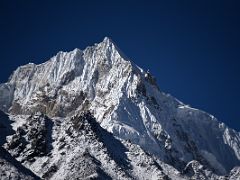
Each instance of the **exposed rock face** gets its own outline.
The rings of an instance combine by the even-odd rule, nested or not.
[[[232,169],[240,164],[240,134],[219,121],[214,117],[204,112],[185,105],[170,95],[161,92],[154,77],[137,66],[124,56],[118,48],[108,37],[101,42],[83,50],[76,49],[70,52],[60,52],[48,61],[42,64],[36,65],[31,63],[20,67],[14,72],[7,83],[0,85],[0,109],[9,114],[14,131],[10,134],[6,132],[3,137],[7,136],[7,142],[4,146],[11,154],[26,167],[44,179],[67,179],[71,177],[82,179],[100,178],[105,179],[111,178],[118,179],[186,179],[191,178],[214,179],[235,178],[238,174],[238,169]],[[0,120],[0,128],[4,126]]]
[[[26,123],[22,124],[22,126],[18,127],[15,134],[9,137],[6,145],[6,149],[9,150],[14,157],[21,157],[18,159],[22,162],[27,161],[31,162],[35,161],[35,157],[40,157],[46,155],[50,152],[52,147],[51,143],[52,128],[53,122],[46,116],[40,113],[38,113],[32,116],[31,116],[26,119]]]
[[[10,135],[14,133],[10,125],[11,121],[9,119],[7,115],[0,111],[0,157],[0,179],[4,180],[21,179],[31,180],[36,179],[41,179],[37,176],[30,170],[25,167],[13,157],[12,156],[11,154],[2,147],[1,148],[2,145],[5,141],[7,135]],[[16,147],[14,144],[13,147],[15,146]]]

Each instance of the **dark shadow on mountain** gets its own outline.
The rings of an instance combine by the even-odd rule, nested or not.
[[[97,165],[97,167],[96,171],[98,175],[98,177],[92,179],[103,180],[111,180],[112,178],[105,172],[100,168],[101,164],[101,162],[96,159],[96,158],[89,154],[89,156],[93,162],[93,163]],[[87,153],[89,152],[85,152],[85,156],[86,158],[86,153]]]
[[[40,178],[33,173],[33,172],[22,165],[21,163],[11,156],[11,154],[4,149],[5,148],[0,147],[0,158],[4,159],[5,160],[11,164],[20,172],[28,176],[30,176],[37,180],[38,180],[42,179]]]
[[[98,177],[94,179],[101,180],[112,180],[112,178],[106,173],[101,169],[99,169],[101,168],[97,169]]]
[[[13,158],[9,152],[5,150],[2,146],[6,141],[6,136],[8,136],[14,134],[15,132],[12,128],[11,123],[12,123],[8,116],[4,112],[0,111],[0,158],[5,160],[14,166],[20,172],[26,175],[31,176],[35,179],[41,179],[37,176],[30,170],[25,167],[19,162],[14,158]]]
[[[11,135],[15,133],[12,128],[11,124],[12,122],[9,118],[7,114],[6,114],[0,110],[0,146],[2,146],[6,141],[6,136],[7,136]]]
[[[24,131],[26,132],[22,134],[25,136],[27,136],[27,143],[32,145],[31,146],[31,148],[35,151],[28,157],[30,158],[34,158],[35,156],[39,156],[46,155],[51,152],[52,148],[53,148],[52,145],[53,140],[52,137],[53,121],[44,114],[40,113],[41,114],[36,114],[32,115],[26,120],[27,122],[27,127]]]
[[[54,123],[53,123],[52,119],[51,119],[47,117],[46,118],[46,122],[47,136],[46,135],[47,141],[47,150],[48,154],[53,148],[52,145],[53,141],[52,136],[52,132]]]
[[[130,161],[127,156],[125,152],[129,151],[128,150],[122,143],[122,142],[114,137],[112,133],[110,133],[101,127],[94,117],[92,116],[90,112],[88,112],[84,114],[84,117],[80,117],[80,119],[84,118],[90,125],[93,132],[95,132],[99,141],[103,143],[104,147],[106,147],[107,151],[109,154],[110,158],[111,158],[115,161],[118,166],[123,168],[124,169],[131,170],[132,168]]]

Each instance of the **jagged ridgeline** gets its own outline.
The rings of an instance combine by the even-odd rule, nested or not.
[[[161,91],[154,78],[149,71],[145,72],[126,57],[111,39],[106,38],[101,42],[84,50],[76,49],[70,52],[60,52],[48,61],[38,65],[31,63],[17,68],[6,83],[0,85],[0,108],[2,112],[0,118],[0,138],[2,147],[1,151],[0,174],[3,179],[78,179],[233,179],[239,179],[240,173],[240,133],[227,127],[224,123],[220,122],[213,116],[205,112],[189,107],[170,95]],[[7,169],[13,173],[6,173]]]

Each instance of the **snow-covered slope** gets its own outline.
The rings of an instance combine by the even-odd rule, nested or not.
[[[96,144],[101,143],[105,145],[113,138],[126,149],[118,155],[121,161],[127,158],[129,162],[123,163],[122,170],[113,171],[111,167],[121,167],[113,157],[116,150],[112,148],[105,150],[110,153],[109,157],[114,163],[108,164],[101,158],[105,157],[103,150],[90,150],[90,154],[86,160],[86,164],[91,161],[93,172],[89,172],[92,176],[101,170],[103,177],[120,178],[129,178],[146,179],[146,173],[154,179],[154,177],[185,178],[196,175],[196,167],[205,167],[201,171],[204,176],[210,177],[208,171],[213,179],[220,178],[215,174],[226,175],[236,166],[240,166],[240,134],[219,121],[210,114],[187,106],[170,95],[160,91],[155,79],[150,73],[143,70],[129,60],[109,38],[105,38],[102,42],[82,50],[76,49],[70,52],[60,52],[48,61],[42,64],[36,65],[32,63],[19,67],[12,75],[7,83],[0,85],[0,109],[8,113],[14,122],[13,127],[18,135],[9,138],[9,142],[15,139],[26,139],[33,128],[42,135],[41,131],[47,132],[47,128],[53,129],[49,135],[39,141],[47,144],[49,152],[42,153],[43,158],[30,159],[31,163],[23,161],[26,166],[40,176],[44,176],[45,170],[39,167],[46,157],[50,158],[49,162],[55,162],[59,165],[49,177],[56,179],[59,174],[68,174],[67,166],[72,163],[73,158],[83,158],[74,156],[83,151],[83,147],[91,147],[92,143],[83,143],[85,136],[81,135],[73,136],[66,134],[67,142],[76,141],[68,150],[74,157],[67,153],[68,158],[57,155],[56,147],[59,140],[52,136],[63,135],[68,122],[71,124],[71,119],[85,112],[89,112],[100,126],[101,131],[105,131],[108,140],[103,141],[94,139]],[[17,154],[18,160],[22,161],[27,156],[32,147],[30,140],[26,140],[26,146],[23,151]],[[154,163],[146,166],[150,170],[145,172],[144,167],[136,165],[140,162],[134,162],[137,157],[142,157]],[[41,120],[28,121],[38,112],[48,117]],[[24,127],[26,134],[22,135],[17,131],[17,127]],[[134,156],[128,155],[132,153],[142,151],[143,155]],[[16,146],[8,151],[16,156]],[[235,169],[232,174],[236,175],[239,171]],[[60,121],[59,127],[55,124]],[[47,156],[50,152],[52,157]],[[83,164],[78,167],[84,168]],[[96,136],[100,135],[98,130]],[[184,174],[186,168],[188,173]],[[63,162],[63,158],[68,160]],[[97,162],[102,162],[100,166]],[[51,168],[49,164],[46,168]]]
[[[27,180],[40,179],[39,177],[35,175],[35,174],[25,167],[13,157],[12,156],[11,154],[2,147],[3,143],[5,143],[6,137],[7,135],[11,135],[15,133],[14,132],[10,126],[11,122],[7,115],[0,111],[0,178],[1,180],[16,179],[25,179]]]

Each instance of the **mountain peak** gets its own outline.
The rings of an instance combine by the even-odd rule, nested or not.
[[[104,37],[103,41],[98,44],[105,46],[103,47],[111,47],[113,49],[117,49],[118,50],[117,46],[113,41],[111,38],[106,36],[107,37]]]
[[[118,46],[111,38],[106,36],[103,40],[103,41],[98,44],[101,46],[102,46],[107,49],[111,51],[111,52],[115,52],[114,51],[118,53],[123,60],[131,62],[131,61],[123,52]]]
[[[112,39],[110,37],[106,36],[105,38],[104,36],[103,42],[113,43]]]
[[[173,97],[160,91],[156,86],[155,78],[149,72],[145,72],[127,58],[109,37],[105,37],[103,41],[82,51],[78,49],[68,52],[61,52],[43,64],[37,65],[26,65],[18,68],[8,83],[0,84],[0,109],[10,114],[13,122],[14,132],[20,125],[24,132],[35,130],[41,134],[49,132],[49,137],[57,138],[49,142],[44,134],[45,139],[39,139],[39,143],[46,142],[50,143],[50,150],[53,156],[49,157],[41,151],[31,158],[28,167],[41,176],[43,172],[58,175],[62,173],[59,163],[65,161],[65,155],[78,151],[79,144],[90,149],[91,161],[95,158],[104,165],[103,170],[114,178],[117,172],[110,172],[113,166],[101,155],[97,157],[101,149],[97,152],[96,148],[89,148],[93,143],[87,144],[84,138],[89,134],[96,133],[88,130],[83,123],[83,118],[75,119],[71,117],[88,111],[102,127],[120,140],[117,144],[123,143],[121,159],[132,159],[128,162],[134,167],[139,164],[142,172],[147,164],[160,166],[165,163],[171,166],[170,170],[175,167],[179,173],[185,169],[188,177],[198,173],[193,169],[199,170],[202,166],[219,174],[226,174],[235,166],[240,166],[240,140],[239,133],[224,126],[210,115],[202,111],[188,107]],[[125,151],[137,153],[133,148],[126,146],[125,141],[132,145],[137,144],[139,148],[149,153],[149,157],[156,157],[157,162],[153,163],[144,162],[145,165],[140,165],[137,159],[129,153],[125,156]],[[106,150],[110,153],[109,161],[113,157],[119,157],[119,148],[108,144],[114,139],[106,139],[105,133],[100,144],[108,146]],[[35,123],[35,112],[40,112],[50,118],[54,123],[47,126],[48,119],[45,124]],[[22,143],[21,133],[16,132],[12,139],[13,144]],[[52,164],[46,168],[38,155],[49,158],[49,162],[53,161],[57,164]],[[139,177],[138,168],[132,168],[132,176]],[[77,147],[73,145],[70,149],[65,146],[76,139]],[[22,158],[26,158],[26,151],[22,151],[18,156]],[[71,122],[79,131],[72,131]],[[14,155],[15,151],[18,146],[8,151]],[[116,158],[116,168],[122,164]],[[91,135],[91,140],[98,141],[96,137]],[[45,167],[38,171],[37,167]],[[33,120],[24,118],[30,116]],[[53,126],[52,131],[47,130]],[[143,177],[134,179],[147,179]],[[58,135],[63,136],[58,140]],[[58,153],[63,153],[61,158]],[[149,175],[154,173],[142,173]],[[60,179],[53,176],[52,179]],[[142,155],[149,160],[148,156]],[[227,158],[223,155],[228,154]],[[35,164],[32,167],[33,160]]]

